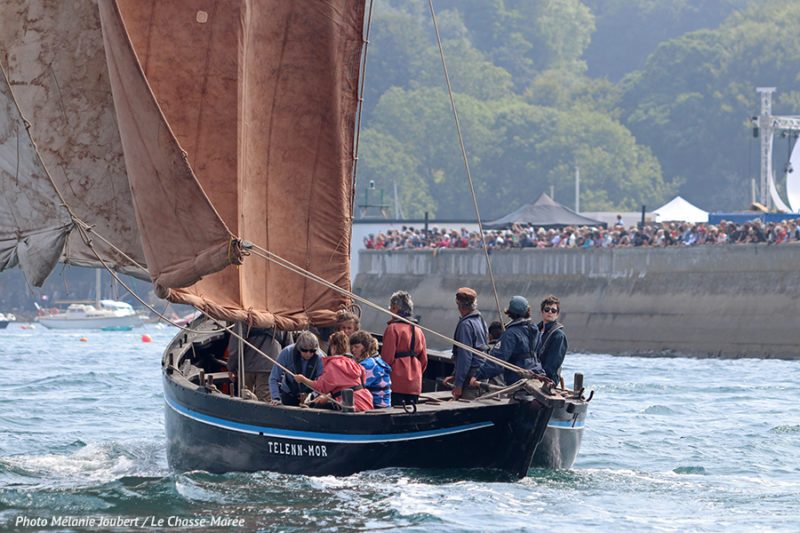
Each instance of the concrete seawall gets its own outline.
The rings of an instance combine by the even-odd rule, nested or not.
[[[540,299],[551,293],[562,299],[562,321],[567,328],[570,351],[622,354],[670,354],[695,356],[800,358],[800,242],[774,246],[759,244],[680,248],[532,249],[493,251],[490,256],[501,307],[515,294],[525,295],[532,305],[532,315],[538,319]],[[471,286],[479,292],[479,307],[487,321],[498,318],[484,254],[481,250],[441,250],[361,251],[353,291],[376,303],[387,304],[392,291],[408,289],[424,326],[451,336],[458,318],[453,300],[459,286]],[[365,328],[381,332],[388,316],[365,308],[362,321]],[[431,346],[444,347],[444,341],[429,337]]]

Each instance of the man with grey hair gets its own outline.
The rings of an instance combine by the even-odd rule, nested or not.
[[[427,365],[426,341],[422,330],[416,325],[413,316],[413,303],[408,292],[404,291],[398,291],[391,295],[390,304],[390,312],[401,317],[406,320],[401,320],[393,317],[389,322],[383,336],[383,344],[381,354],[382,359],[392,368],[391,376],[392,384],[392,405],[402,405],[408,403],[416,403],[422,387],[422,375]]]
[[[313,381],[320,377],[323,369],[322,354],[319,349],[319,343],[317,337],[309,331],[303,331],[298,335],[295,343],[284,348],[277,357],[277,364],[272,369],[269,380],[271,400],[270,405],[276,405],[280,403],[297,406],[302,402],[301,394],[305,395],[312,390],[305,385],[297,383],[294,379],[293,374],[301,374]],[[288,373],[284,368],[289,369]]]

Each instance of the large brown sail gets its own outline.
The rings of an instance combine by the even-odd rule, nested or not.
[[[122,151],[104,58],[102,37],[96,3],[91,0],[4,0],[0,5],[0,62],[8,77],[10,87],[24,117],[30,124],[30,134],[37,147],[43,163],[73,214],[92,228],[92,250],[87,246],[78,230],[70,232],[60,260],[75,265],[93,267],[102,266],[96,255],[100,255],[108,266],[144,279],[148,278],[122,155]],[[19,207],[26,205],[31,199],[24,193],[40,186],[50,187],[48,178],[42,184],[19,183],[22,188],[3,198]],[[40,266],[29,266],[40,273],[28,281],[39,286],[53,267],[46,253]],[[26,222],[18,217],[16,226],[0,228],[4,232],[30,233],[42,225],[24,226]],[[17,162],[17,153],[9,152],[2,163]],[[44,174],[33,173],[30,179],[43,179]],[[58,217],[51,225],[60,226],[64,221]],[[55,209],[40,209],[41,214],[59,211]],[[24,165],[33,165],[34,161],[20,161]],[[114,244],[109,246],[99,236]],[[32,272],[26,267],[26,277]]]
[[[347,297],[254,256],[239,267],[222,268],[238,261],[238,238],[246,239],[343,288],[349,289],[349,265],[354,124],[362,38],[363,2],[348,0],[311,0],[297,3],[280,0],[99,0],[110,76],[129,178],[148,267],[156,286],[166,288],[171,301],[191,304],[215,317],[289,329],[332,322],[334,311],[350,303]],[[193,279],[224,268],[197,281]]]

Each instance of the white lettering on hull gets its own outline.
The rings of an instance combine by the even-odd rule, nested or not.
[[[269,440],[267,442],[269,453],[276,455],[283,455],[303,457],[327,457],[327,445],[305,444],[301,443],[297,444],[293,443],[277,442]]]

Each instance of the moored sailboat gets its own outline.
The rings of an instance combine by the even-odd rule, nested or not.
[[[96,270],[96,299],[94,305],[87,303],[71,303],[63,313],[54,307],[49,310],[39,309],[39,314],[36,319],[38,323],[50,329],[91,329],[114,330],[128,330],[142,325],[146,317],[136,312],[130,304],[117,300],[101,299],[100,270]]]
[[[16,320],[16,317],[12,314],[8,314],[0,313],[0,329],[6,328],[9,324],[10,323]]]
[[[158,295],[176,303],[192,305],[204,314],[168,345],[162,363],[169,464],[179,470],[199,469],[216,472],[266,470],[317,475],[342,474],[387,466],[489,468],[524,477],[555,409],[585,412],[585,399],[562,394],[533,375],[508,389],[471,402],[449,402],[447,393],[426,394],[415,408],[392,408],[352,413],[345,400],[342,411],[271,405],[249,399],[229,381],[223,359],[233,323],[291,331],[333,325],[336,312],[353,304],[349,278],[350,232],[354,198],[355,134],[363,40],[364,4],[348,0],[211,2],[204,10],[188,0],[146,4],[137,0],[97,0],[97,12],[87,11],[85,20],[54,16],[54,35],[71,34],[75,24],[88,24],[87,37],[105,57],[107,68],[90,80],[114,127],[96,142],[106,142],[126,187],[114,200],[125,204],[117,211],[90,206],[76,212],[62,190],[71,188],[75,173],[47,171],[75,154],[59,153],[57,158],[36,150],[36,129],[26,139],[23,114],[8,83],[3,89],[10,116],[0,146],[27,145],[25,183],[40,184],[52,213],[26,223],[26,236],[36,244],[37,227],[50,228],[50,240],[38,242],[39,259],[28,254],[29,243],[15,236],[10,249],[33,283],[47,276],[56,261],[98,265],[150,278]],[[86,104],[74,86],[68,83],[64,105],[79,112]],[[26,36],[3,38],[7,50],[26,50]],[[33,119],[58,120],[51,110],[29,107]],[[27,77],[23,63],[3,66],[20,79]],[[66,8],[54,1],[35,0],[45,12]],[[8,15],[17,17],[32,5],[19,0]],[[42,47],[55,55],[44,62],[80,56]],[[130,212],[136,218],[135,230],[122,222]],[[105,184],[106,176],[93,173],[94,184]],[[19,176],[6,171],[2,178],[10,183]],[[22,234],[16,220],[7,234]],[[24,197],[31,189],[24,186],[17,192]],[[83,254],[74,256],[73,241]],[[7,161],[17,161],[7,149]]]

